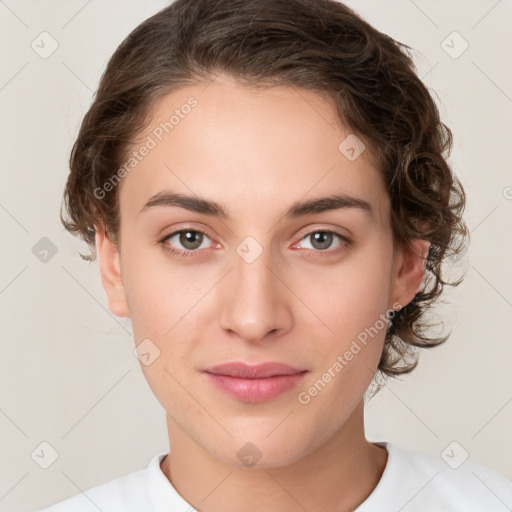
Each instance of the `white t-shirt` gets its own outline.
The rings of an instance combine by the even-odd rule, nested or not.
[[[407,450],[387,442],[374,443],[384,447],[388,450],[388,461],[378,484],[372,493],[354,512],[503,512],[512,510],[512,482],[485,467],[466,461],[456,469],[452,469],[440,456]],[[160,463],[167,453],[159,453],[153,457],[146,468],[97,486],[45,509],[39,512],[134,512],[191,512],[195,510],[175,489],[161,470]]]

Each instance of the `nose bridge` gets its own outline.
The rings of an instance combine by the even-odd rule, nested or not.
[[[243,339],[255,341],[263,338],[268,333],[275,330],[285,330],[289,328],[291,321],[291,312],[280,282],[274,274],[271,251],[257,245],[254,240],[246,240],[237,247],[233,260],[234,268],[227,286],[221,317],[221,328],[235,332]]]

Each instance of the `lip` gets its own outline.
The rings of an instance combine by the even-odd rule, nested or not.
[[[239,400],[249,402],[263,402],[271,400],[294,388],[308,372],[283,363],[269,362],[255,365],[251,365],[241,362],[229,362],[204,369],[204,373],[213,385],[222,391]]]

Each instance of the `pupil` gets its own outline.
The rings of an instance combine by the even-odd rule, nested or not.
[[[201,244],[202,240],[202,234],[194,231],[186,231],[181,233],[180,238],[180,243],[186,248],[190,250],[198,248]]]
[[[313,246],[318,249],[325,249],[329,247],[331,245],[332,241],[332,233],[324,232],[318,232],[314,234],[313,235]]]

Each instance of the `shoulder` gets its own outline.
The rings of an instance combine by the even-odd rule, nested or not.
[[[40,512],[97,512],[101,510],[114,512],[121,511],[126,512],[152,509],[147,505],[153,501],[155,486],[170,494],[172,487],[160,470],[160,461],[165,457],[166,453],[160,453],[153,457],[146,468],[115,479],[111,481],[91,488],[39,511]]]
[[[435,510],[464,512],[481,511],[508,511],[512,506],[512,482],[488,468],[465,459],[466,454],[458,443],[444,452],[444,456],[409,450],[390,443],[377,443],[386,447],[388,454],[388,462],[379,483],[367,500],[358,508],[356,512],[388,511],[382,507],[383,502],[391,510],[399,509],[408,512]]]

